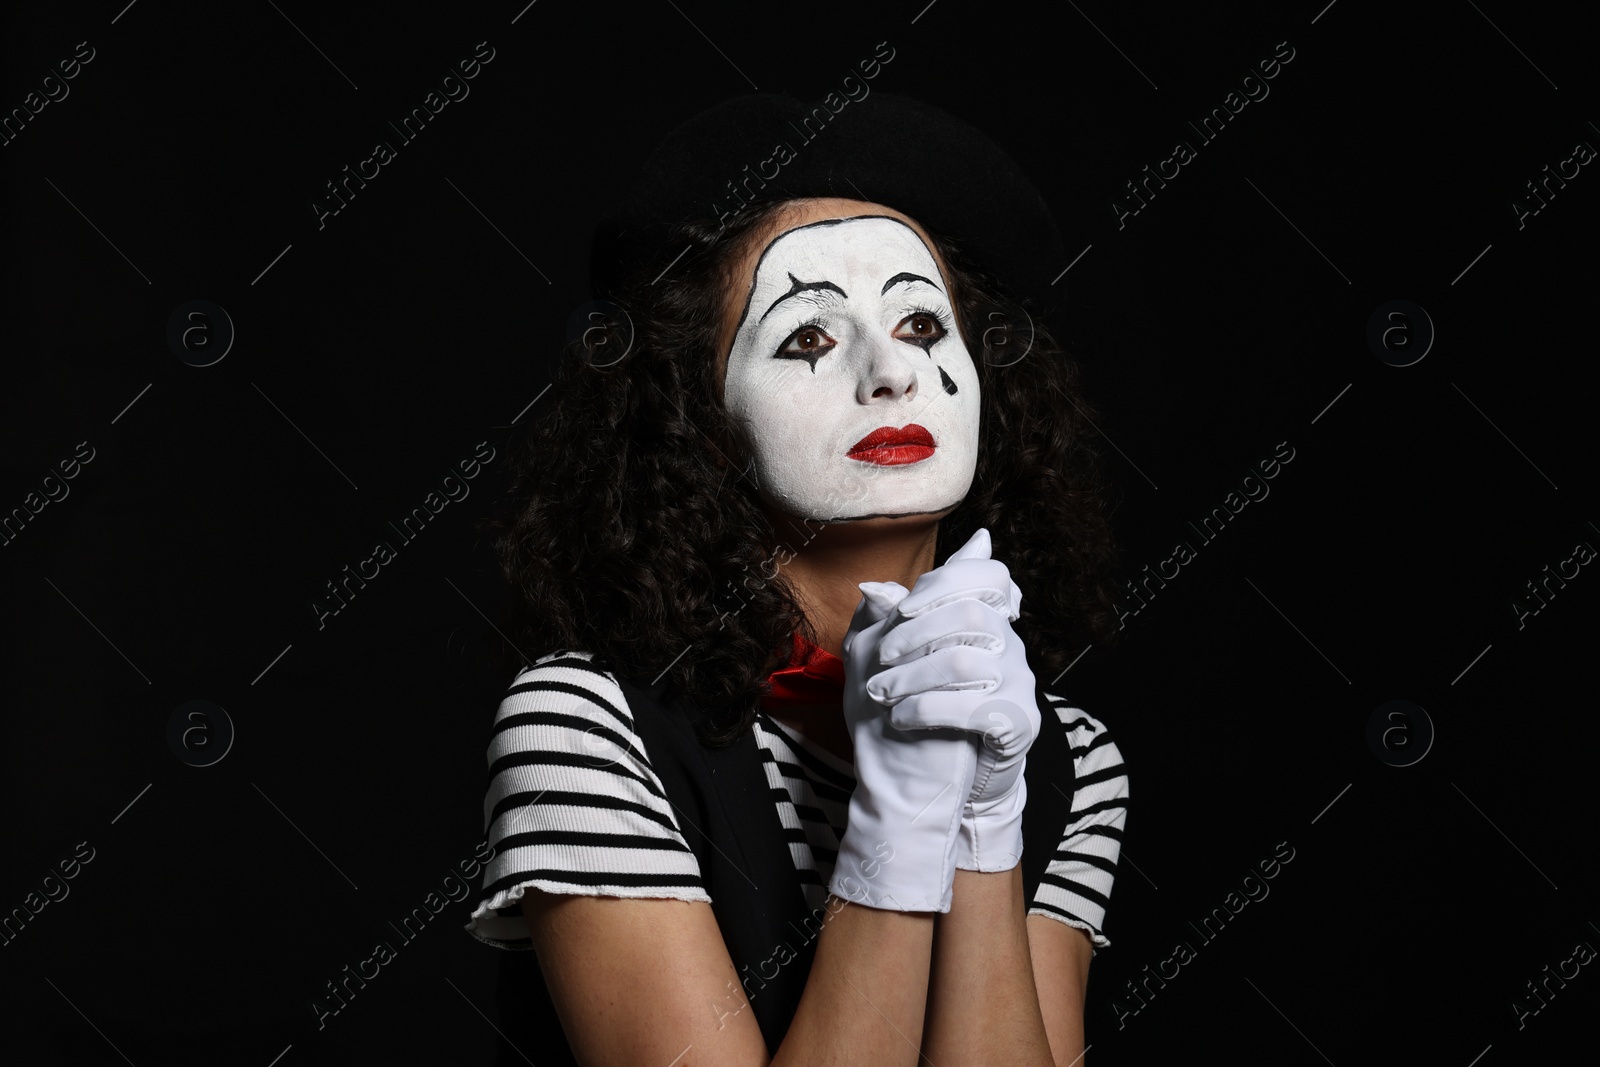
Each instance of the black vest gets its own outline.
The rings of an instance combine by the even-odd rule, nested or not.
[[[752,730],[728,747],[715,749],[702,745],[693,729],[693,716],[683,700],[662,701],[665,682],[644,688],[618,676],[646,754],[674,808],[680,830],[695,855],[725,943],[770,1053],[781,1043],[804,991],[815,950],[815,932],[825,912],[813,915],[807,903]],[[1024,899],[1030,903],[1068,825],[1075,786],[1074,766],[1065,729],[1039,687],[1035,692],[1042,715],[1041,732],[1029,752],[1025,772],[1028,793],[1024,817]],[[576,1067],[533,951],[502,951],[497,992],[501,1035],[495,1065],[525,1065],[527,1061],[507,1044],[507,1039],[541,1067]]]

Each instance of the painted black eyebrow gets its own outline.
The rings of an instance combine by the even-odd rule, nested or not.
[[[882,288],[880,295],[884,295],[894,286],[901,283],[915,281],[923,282],[942,292],[937,285],[925,277],[910,272],[902,272],[889,279]]]
[[[790,289],[771,304],[759,321],[764,320],[778,304],[805,291],[825,290],[836,292],[842,297],[848,298],[847,294],[839,287],[830,281],[824,280],[816,282],[801,282],[790,272],[788,276],[792,284]]]
[[[926,244],[916,232],[902,220],[891,216],[875,214],[869,214],[838,218],[826,219],[796,227],[774,236],[763,249],[757,261],[750,285],[746,292],[740,314],[735,326],[735,339],[747,320],[755,287],[755,277],[759,276],[760,269],[775,244],[785,236],[798,230],[816,227],[831,226],[856,219],[877,218],[884,218],[903,226],[912,232],[926,249]],[[733,342],[730,342],[728,350],[722,354],[725,359],[731,354]]]

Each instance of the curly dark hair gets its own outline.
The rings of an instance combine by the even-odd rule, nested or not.
[[[639,264],[623,279],[611,319],[567,346],[549,401],[513,445],[501,512],[485,521],[512,592],[507,621],[513,643],[524,650],[587,650],[601,666],[647,684],[665,673],[665,696],[683,695],[705,711],[695,728],[707,745],[727,745],[751,727],[769,672],[788,663],[795,631],[815,642],[815,632],[774,560],[786,543],[759,503],[736,429],[720,400],[718,342],[738,256],[778,218],[785,201],[750,204],[721,222],[684,223],[666,248],[689,247],[664,276],[646,277],[659,264]],[[1097,414],[1081,393],[1079,364],[993,280],[965,261],[955,243],[929,232],[949,274],[959,327],[977,366],[981,387],[980,443],[974,481],[967,497],[939,524],[935,558],[940,562],[983,526],[1025,597],[1016,630],[1040,679],[1054,678],[1090,644],[1114,641],[1120,625],[1112,591],[1121,556],[1110,529]],[[508,651],[508,665],[526,665],[526,658]]]

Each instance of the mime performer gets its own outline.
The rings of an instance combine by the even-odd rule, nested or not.
[[[495,536],[514,604],[507,632],[524,655],[493,721],[484,825],[494,850],[467,931],[504,952],[499,998],[503,1061],[547,1064],[1082,1063],[1087,972],[1103,931],[1127,814],[1128,776],[1106,726],[1058,690],[1066,671],[1118,629],[1104,473],[1077,363],[1050,335],[1063,247],[1044,199],[1001,148],[969,125],[923,103],[879,91],[836,112],[772,93],[736,97],[669,133],[595,241],[594,280],[606,300],[565,354],[554,389],[522,441]]]

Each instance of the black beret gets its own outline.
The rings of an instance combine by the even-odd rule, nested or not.
[[[996,277],[1013,297],[1030,299],[1038,310],[1048,313],[1062,292],[1051,284],[1067,264],[1057,227],[1040,193],[1005,152],[976,128],[930,105],[902,95],[874,92],[859,101],[832,95],[837,112],[820,102],[811,106],[785,94],[746,94],[708,108],[672,131],[654,151],[616,213],[597,227],[591,261],[596,293],[609,293],[629,269],[663,273],[684,246],[667,243],[672,226],[694,220],[713,226],[745,203],[827,196],[868,200],[897,209],[953,243],[972,266]]]

